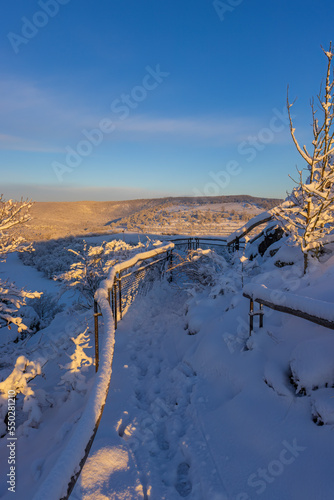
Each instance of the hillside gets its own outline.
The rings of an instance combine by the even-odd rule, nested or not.
[[[186,197],[100,202],[91,201],[71,202],[36,202],[31,209],[31,221],[18,229],[21,235],[30,241],[36,241],[69,236],[79,236],[94,233],[100,234],[127,231],[173,234],[212,234],[227,235],[253,216],[278,204],[281,200],[276,199],[258,198],[245,195],[238,196],[196,197]]]

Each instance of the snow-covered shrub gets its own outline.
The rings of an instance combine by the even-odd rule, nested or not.
[[[312,394],[311,403],[313,421],[318,425],[334,425],[334,388],[325,388],[317,391]]]
[[[21,315],[24,319],[26,316],[26,308],[32,309],[35,315],[31,312],[31,316],[35,316],[34,326],[29,326],[30,330],[37,331],[46,328],[52,322],[56,315],[64,310],[64,304],[59,304],[57,297],[47,292],[43,292],[43,293],[39,298],[27,300],[27,306],[23,308],[23,312],[21,309]]]
[[[66,287],[70,288],[74,288],[81,293],[77,303],[79,307],[90,308],[93,304],[94,295],[99,286],[100,281],[105,278],[110,268],[117,263],[128,259],[132,256],[140,252],[146,251],[160,244],[160,243],[147,238],[146,246],[140,242],[136,245],[131,245],[121,240],[113,240],[108,242],[104,242],[99,245],[93,246],[89,246],[85,241],[83,248],[80,252],[68,249],[69,253],[72,253],[75,257],[75,262],[71,265],[69,270],[55,277],[55,279],[63,281]]]
[[[24,240],[16,234],[13,228],[30,220],[29,213],[32,203],[28,201],[22,201],[16,202],[12,200],[5,201],[0,194],[0,259],[5,261],[8,253],[16,251],[23,251],[31,248],[31,245],[24,245]],[[39,298],[41,294],[37,292],[28,292],[19,288],[13,283],[0,279],[0,328],[6,325],[10,328],[11,323],[16,325],[19,333],[28,329],[18,314],[18,310],[26,303],[26,298]]]
[[[31,299],[40,298],[42,294],[38,292],[30,292],[17,288],[15,284],[5,281],[0,280],[0,328],[7,325],[9,329],[11,324],[16,325],[20,334],[23,331],[29,331],[29,327],[24,323],[22,318],[18,312],[21,307],[26,305],[27,298]]]
[[[114,240],[94,246],[89,246],[85,241],[81,251],[76,251],[68,248],[68,252],[75,256],[75,261],[70,265],[70,269],[64,273],[55,276],[55,279],[63,281],[65,285],[70,288],[74,288],[81,294],[78,303],[79,307],[89,308],[92,306],[95,293],[101,280],[105,278],[108,271],[112,266],[119,262],[126,260],[132,255],[145,250],[156,244],[148,239],[146,246],[141,243],[134,245],[130,245],[121,240]]]
[[[21,334],[21,339],[25,337],[27,333],[33,333],[37,332],[40,328],[40,320],[39,316],[32,306],[27,305],[23,305],[20,309],[19,313],[22,320],[28,329],[29,330],[22,333]]]
[[[24,356],[19,356],[16,361],[15,366],[11,374],[4,380],[0,384],[0,436],[4,435],[6,431],[5,419],[6,417],[8,406],[8,391],[15,391],[15,396],[22,394],[24,398],[22,410],[27,413],[27,416],[25,424],[27,426],[35,426],[39,423],[41,415],[38,402],[35,396],[33,389],[27,384],[38,375],[41,375],[41,363],[37,361],[30,361]]]
[[[231,292],[234,293],[237,289],[241,287],[241,268],[240,261],[237,257],[232,267],[227,261],[224,256],[218,254],[212,249],[205,250],[199,249],[190,251],[185,259],[180,257],[180,263],[176,264],[175,268],[180,267],[181,270],[189,280],[191,284],[186,285],[188,290],[193,289],[198,292],[210,286],[210,297],[214,298],[219,295],[223,295]]]
[[[280,268],[293,265],[302,261],[302,253],[299,247],[292,243],[289,235],[284,233],[281,227],[277,225],[273,226],[270,222],[267,227],[262,231],[258,237],[248,244],[245,250],[245,254],[250,261],[261,263],[269,260],[272,261],[275,266]]]
[[[291,372],[291,382],[295,385],[297,393],[306,394],[310,394],[312,390],[327,387],[334,387],[334,365],[333,361],[334,343],[334,338],[331,336],[326,338],[322,338],[321,342],[317,339],[305,341],[297,345],[291,356],[290,366]]]
[[[88,328],[76,337],[71,338],[75,346],[75,351],[70,357],[71,361],[64,366],[59,366],[67,372],[61,377],[61,381],[58,385],[63,387],[68,391],[75,390],[79,392],[85,392],[87,388],[86,380],[83,372],[87,370],[93,363],[93,359],[85,353],[85,349],[92,348],[89,344],[89,335],[87,334]]]
[[[187,257],[184,269],[185,274],[200,287],[212,286],[216,283],[217,275],[223,271],[227,267],[225,259],[223,257],[219,256],[212,250],[203,250],[199,249],[190,251]]]
[[[20,257],[24,264],[35,267],[39,271],[43,273],[47,278],[52,279],[56,275],[67,271],[75,260],[73,254],[67,252],[69,248],[79,252],[83,249],[84,243],[82,239],[71,237],[54,240],[38,242],[34,244],[34,251],[27,251],[21,254]]]
[[[69,249],[76,257],[77,262],[75,262],[70,266],[70,270],[62,274],[55,276],[55,279],[60,280],[67,284],[70,287],[75,287],[80,292],[81,296],[80,304],[85,307],[91,307],[93,300],[93,298],[103,274],[104,266],[103,257],[104,251],[103,244],[99,247],[88,247],[86,242],[81,252],[79,252]]]

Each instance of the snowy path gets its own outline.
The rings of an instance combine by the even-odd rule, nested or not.
[[[222,491],[223,487],[215,469],[215,465],[197,414],[194,394],[197,378],[191,363],[183,359],[185,353],[194,342],[194,337],[187,335],[185,331],[184,304],[186,296],[176,291],[172,293],[169,285],[164,285],[162,290],[158,283],[156,290],[151,292],[148,299],[137,300],[120,325],[116,333],[116,345],[111,386],[102,420],[89,458],[71,498],[127,498],[178,499],[187,497],[195,499],[210,498],[223,499],[223,496],[214,496],[213,485],[217,482],[216,492]],[[114,470],[106,470],[105,463],[112,460]],[[208,495],[204,495],[203,487]]]
[[[333,486],[332,470],[334,438],[331,426],[317,427],[312,420],[310,398],[297,396],[289,378],[289,359],[296,345],[318,334],[314,324],[306,331],[298,327],[300,319],[275,313],[267,323],[270,330],[257,331],[253,337],[251,350],[242,350],[242,331],[230,342],[228,332],[234,332],[241,318],[247,317],[248,302],[240,297],[237,307],[226,309],[232,296],[221,296],[215,300],[209,299],[204,294],[191,299],[166,283],[157,285],[148,295],[135,301],[118,327],[110,390],[101,423],[89,457],[72,495],[71,500],[141,499],[164,500],[255,500],[329,500]],[[190,324],[196,327],[197,335],[189,335],[187,329]],[[327,338],[329,334],[323,330],[320,334]]]

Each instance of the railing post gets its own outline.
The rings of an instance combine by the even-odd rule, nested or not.
[[[171,269],[170,274],[170,282],[174,281],[173,280],[173,269],[172,271],[173,265],[173,250],[171,249],[168,256],[167,255],[167,259],[169,259],[169,268]]]
[[[253,330],[253,321],[254,315],[253,317],[254,309],[254,303],[252,297],[250,300],[250,310],[249,314],[250,320],[250,326],[249,333],[250,337]]]
[[[263,318],[264,314],[263,309],[263,305],[260,301],[260,305],[259,320],[259,327],[262,328],[263,328]]]
[[[116,282],[114,282],[113,287],[114,306],[114,317],[115,329],[117,329],[117,295]]]
[[[94,314],[95,334],[95,369],[96,373],[98,371],[99,361],[99,349],[98,320],[99,313],[98,312],[98,305],[96,300],[94,300]]]
[[[122,319],[122,301],[121,284],[121,272],[119,272],[118,276],[119,292],[119,307],[120,315],[120,319]]]

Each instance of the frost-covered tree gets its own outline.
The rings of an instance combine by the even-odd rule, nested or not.
[[[0,260],[5,261],[8,253],[15,251],[23,251],[31,245],[25,245],[22,237],[18,236],[13,228],[30,220],[29,214],[29,210],[33,204],[29,201],[19,201],[5,200],[0,194]],[[23,322],[17,311],[25,304],[27,298],[36,298],[42,295],[37,292],[28,292],[22,289],[17,288],[16,285],[7,280],[0,279],[0,328],[6,325],[10,327],[10,324],[15,324],[18,328],[18,332],[29,329]]]
[[[80,294],[78,301],[79,306],[85,308],[90,308],[93,304],[94,295],[98,287],[101,280],[105,278],[110,267],[119,262],[129,258],[131,254],[143,251],[155,245],[148,237],[146,245],[140,243],[136,245],[131,245],[121,240],[113,240],[109,242],[104,242],[100,245],[94,246],[90,246],[85,242],[82,250],[77,251],[72,249],[67,250],[76,256],[76,261],[72,263],[69,270],[56,276],[55,279],[63,281],[65,286],[77,290]]]
[[[5,200],[1,194],[0,197],[0,258],[4,260],[8,253],[18,250],[23,250],[27,248],[27,245],[24,246],[24,239],[16,234],[12,229],[17,226],[27,222],[30,220],[29,211],[32,206],[32,202],[28,200],[15,201],[11,200]]]
[[[308,266],[308,259],[310,254],[317,255],[324,244],[329,241],[328,236],[332,234],[334,230],[333,224],[334,218],[334,132],[333,121],[334,117],[333,102],[333,91],[334,83],[332,73],[332,62],[333,58],[332,43],[327,51],[323,50],[327,60],[327,69],[324,93],[321,88],[318,97],[318,105],[316,110],[313,100],[311,104],[313,121],[313,140],[310,150],[304,144],[302,148],[296,138],[291,113],[292,103],[287,99],[291,135],[298,152],[306,163],[306,179],[304,182],[304,170],[298,170],[299,178],[296,182],[296,186],[283,204],[272,210],[272,214],[281,221],[285,229],[300,247],[304,255],[304,274]],[[321,120],[316,116],[319,111],[321,115]]]

